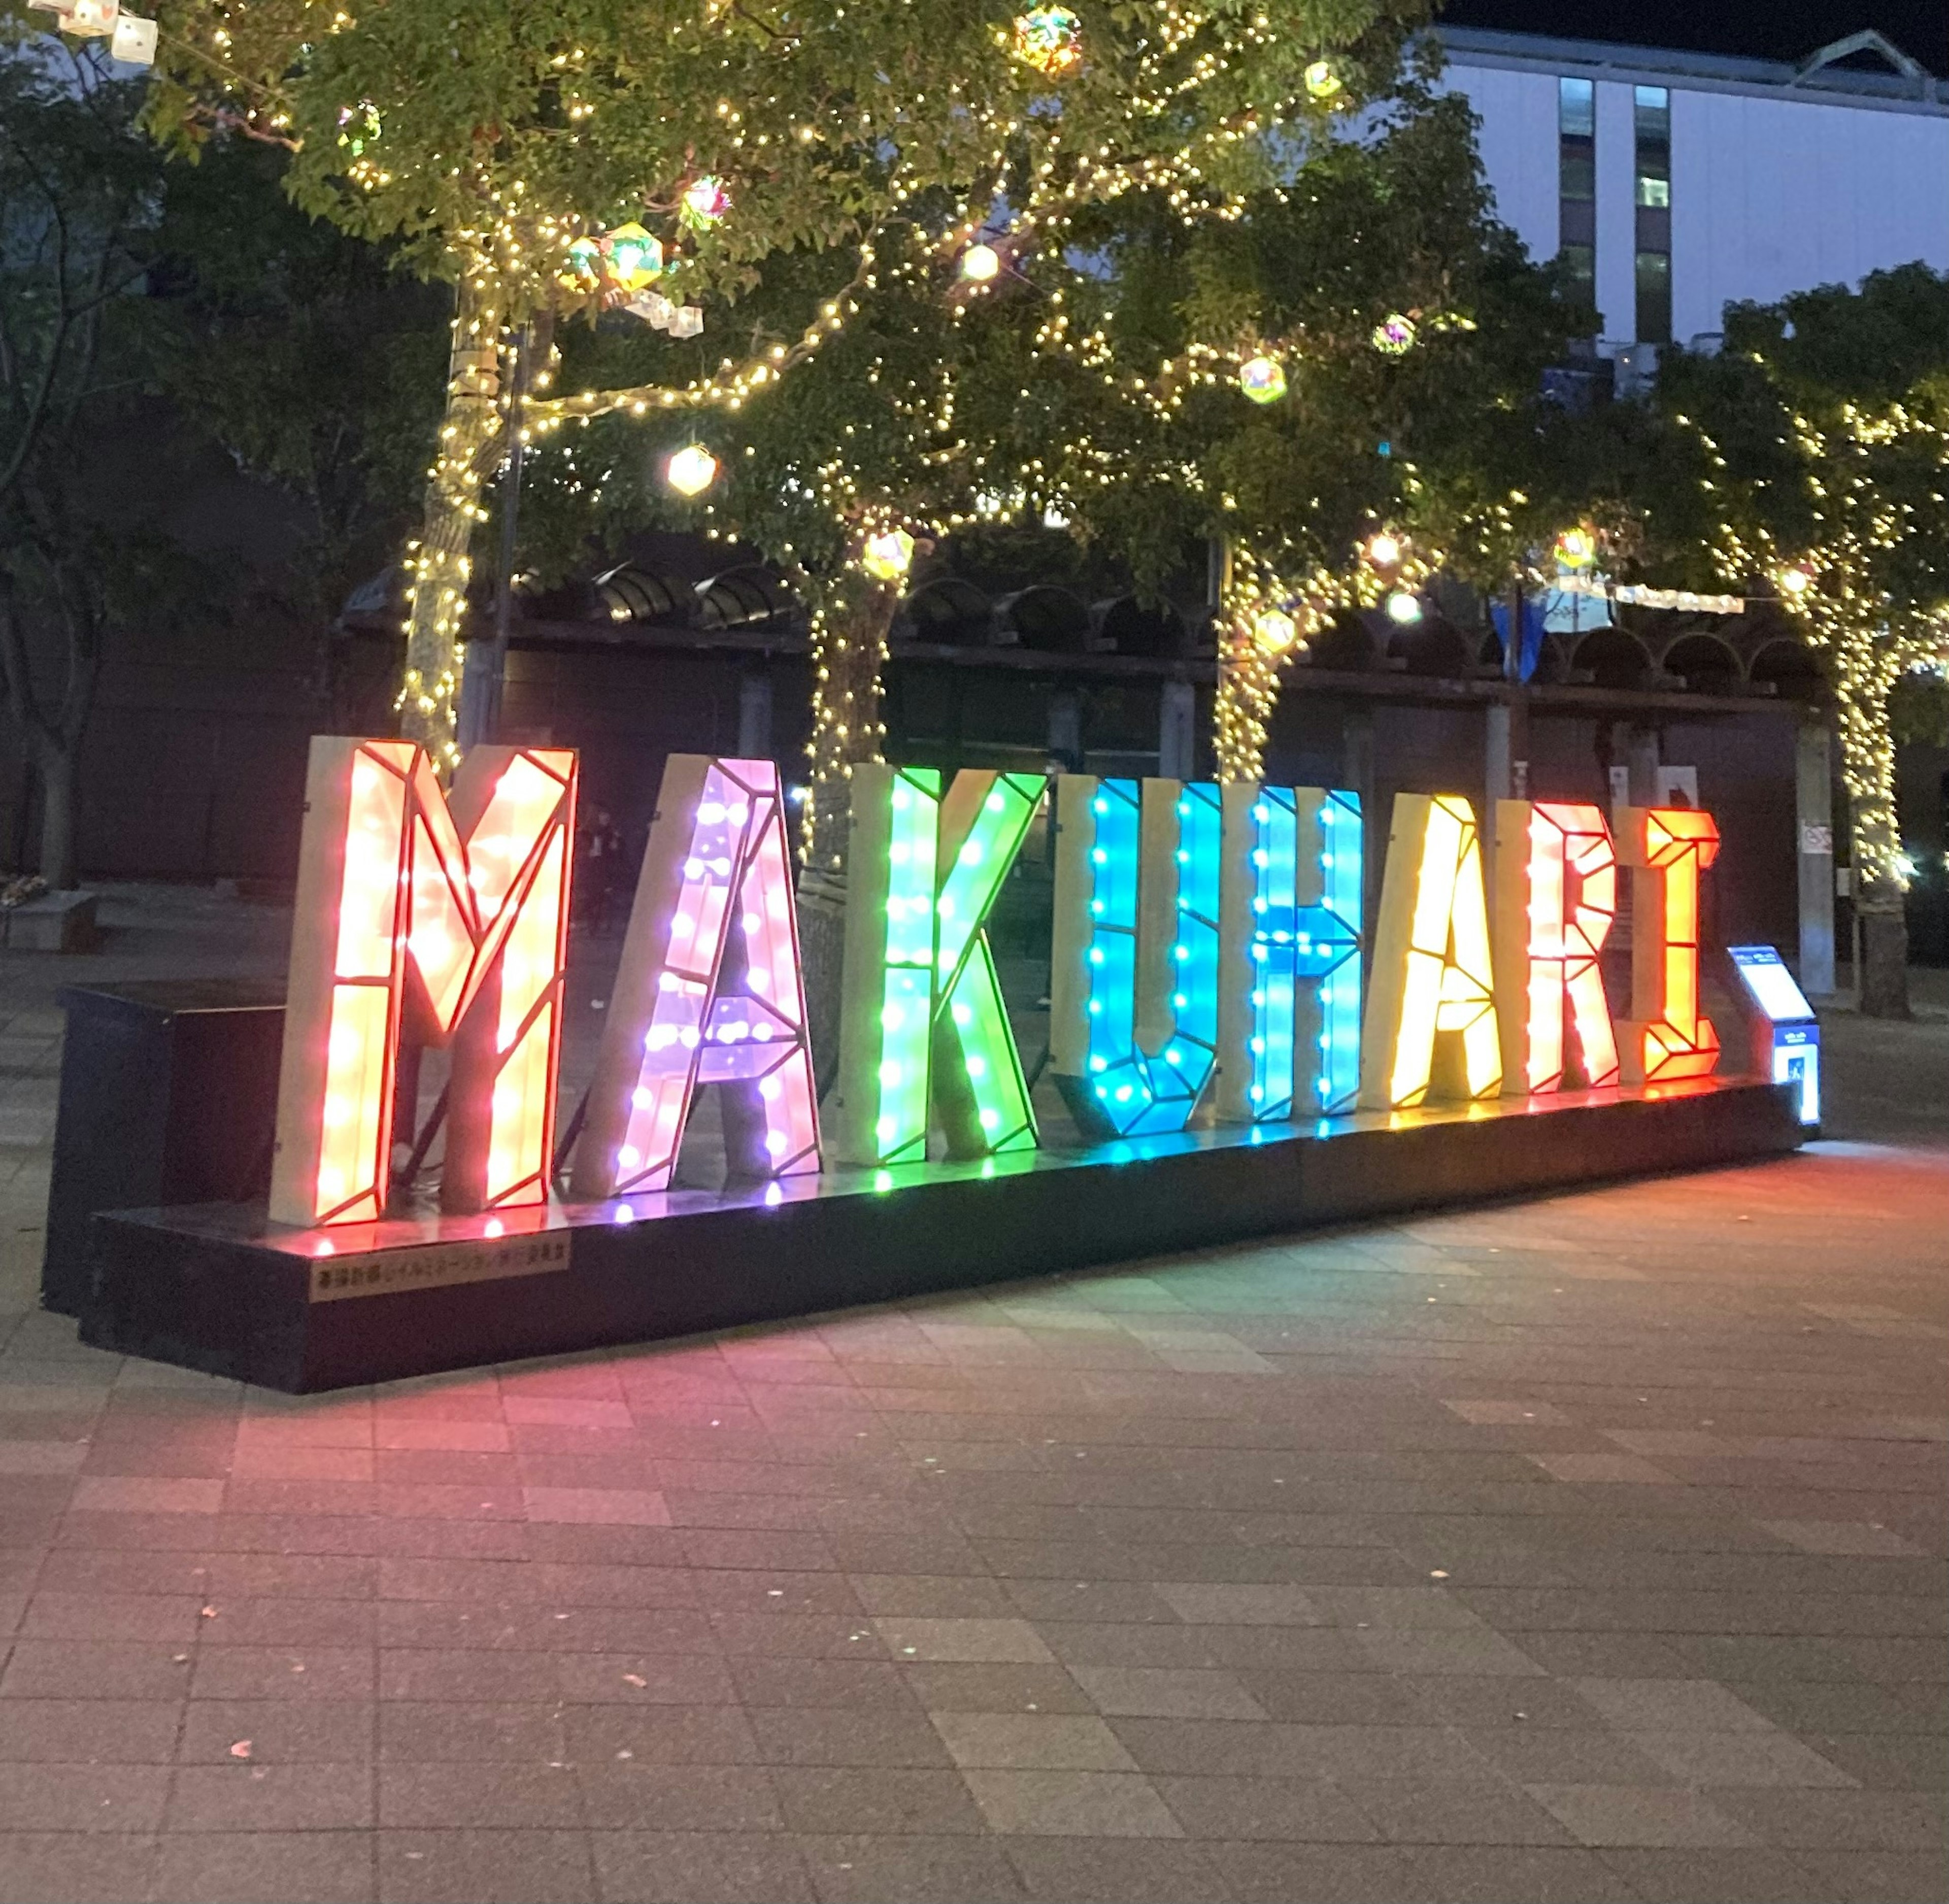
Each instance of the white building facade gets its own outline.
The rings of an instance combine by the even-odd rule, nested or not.
[[[1798,65],[1487,31],[1444,30],[1447,86],[1466,94],[1481,120],[1480,152],[1500,215],[1539,259],[1563,255],[1590,286],[1606,350],[1717,334],[1728,302],[1767,301],[1826,283],[1857,285],[1868,272],[1918,260],[1949,271],[1949,81],[1937,81],[1877,36],[1860,35],[1823,50]],[[1840,62],[1872,56],[1882,70]]]

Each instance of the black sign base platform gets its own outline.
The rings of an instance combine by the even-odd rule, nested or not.
[[[97,1217],[92,1285],[81,1333],[90,1343],[298,1393],[694,1332],[1232,1242],[1318,1225],[1787,1154],[1803,1141],[1790,1087],[1706,1081],[1646,1092],[1577,1093],[1462,1110],[1365,1115],[1257,1131],[1235,1129],[961,1163],[841,1171],[721,1194],[692,1191],[502,1216],[393,1220],[325,1232],[268,1231],[260,1210],[230,1205]]]

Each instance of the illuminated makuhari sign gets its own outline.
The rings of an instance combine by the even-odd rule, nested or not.
[[[1699,992],[1699,912],[1701,873],[1716,861],[1721,842],[1717,825],[1709,813],[1692,809],[1624,809],[1620,815],[1621,859],[1637,870],[1634,887],[1632,1010],[1621,1051],[1622,1080],[1631,1085],[1710,1075],[1717,1067],[1721,1043],[1715,1028],[1701,1012]]]
[[[428,1041],[453,1044],[443,1207],[462,1213],[542,1203],[550,1191],[577,757],[561,750],[477,747],[455,777],[449,803],[424,751],[406,742],[319,738],[311,744],[279,1095],[270,1214],[278,1222],[319,1225],[378,1218],[388,1200],[396,1067],[403,1016]]]
[[[732,1177],[775,1177],[819,1169],[818,1132],[783,800],[777,769],[770,761],[670,756],[648,843],[574,1163],[573,1194],[588,1200],[667,1188],[696,1088],[719,1084],[727,1168]]]
[[[852,1163],[888,1165],[926,1159],[931,1114],[938,1114],[950,1157],[966,1157],[1036,1147],[1036,1124],[984,926],[1046,790],[1043,776],[962,771],[943,797],[938,769],[854,767],[848,860],[849,895],[838,1073],[827,1121],[835,1156]]]
[[[1363,865],[1363,815],[1356,794],[1235,784],[1224,787],[1216,1114],[1222,1120],[1259,1123],[1351,1110],[1359,1086]]]
[[[1705,1077],[1717,1067],[1720,1039],[1700,1005],[1700,878],[1720,847],[1713,818],[1694,809],[1621,809],[1616,837],[1593,804],[1499,801],[1492,886],[1475,807],[1461,796],[1397,795],[1363,994],[1365,815],[1354,794],[1314,788],[1062,776],[862,765],[854,768],[837,1075],[827,1105],[824,1158],[876,1169],[1034,1151],[1041,1141],[987,927],[1040,813],[1055,825],[1049,1061],[1055,1086],[1086,1141],[1170,1136],[1201,1123],[1316,1126],[1323,1117]],[[425,753],[401,741],[321,738],[312,744],[270,1213],[307,1229],[375,1220],[388,1213],[401,1045],[451,1045],[442,1207],[549,1220],[577,777],[575,756],[555,748],[477,747],[444,795]],[[718,1086],[726,1174],[735,1180],[816,1174],[822,1151],[782,785],[772,763],[679,754],[667,763],[577,1144],[570,1195],[586,1204],[667,1191],[700,1086]],[[1600,962],[1619,905],[1621,865],[1633,879],[1631,1017],[1614,1027]],[[1811,1080],[1817,1024],[1790,1027],[1795,1079]]]
[[[1218,786],[1160,779],[1135,781],[1068,775],[1058,782],[1049,1033],[1052,1070],[1066,1105],[1084,1133],[1098,1139],[1182,1130],[1188,1122],[1214,1067],[1218,1031],[1219,924],[1223,812]]]
[[[1506,800],[1497,802],[1495,869],[1497,996],[1506,1093],[1545,1094],[1564,1087],[1568,1061],[1578,1085],[1608,1088],[1619,1081],[1619,1054],[1598,958],[1618,909],[1617,855],[1604,814],[1593,805]]]
[[[1502,1065],[1481,843],[1472,805],[1461,797],[1397,794],[1375,936],[1371,993],[1363,1032],[1360,1102],[1366,1109],[1414,1108],[1431,1098],[1475,1101],[1495,1097],[1502,1088]]]

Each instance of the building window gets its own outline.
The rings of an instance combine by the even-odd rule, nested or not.
[[[1559,254],[1575,287],[1594,300],[1595,262],[1595,109],[1593,82],[1564,77],[1559,80]]]
[[[1634,89],[1635,175],[1636,335],[1637,340],[1661,343],[1671,341],[1672,316],[1671,213],[1671,100],[1667,89],[1640,86]]]

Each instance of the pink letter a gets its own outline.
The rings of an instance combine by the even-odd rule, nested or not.
[[[767,1178],[819,1169],[815,1101],[781,787],[773,763],[676,754],[670,757],[645,853],[574,1166],[571,1194],[583,1201],[667,1189],[697,1086],[721,1084],[727,1169],[732,1176]]]

